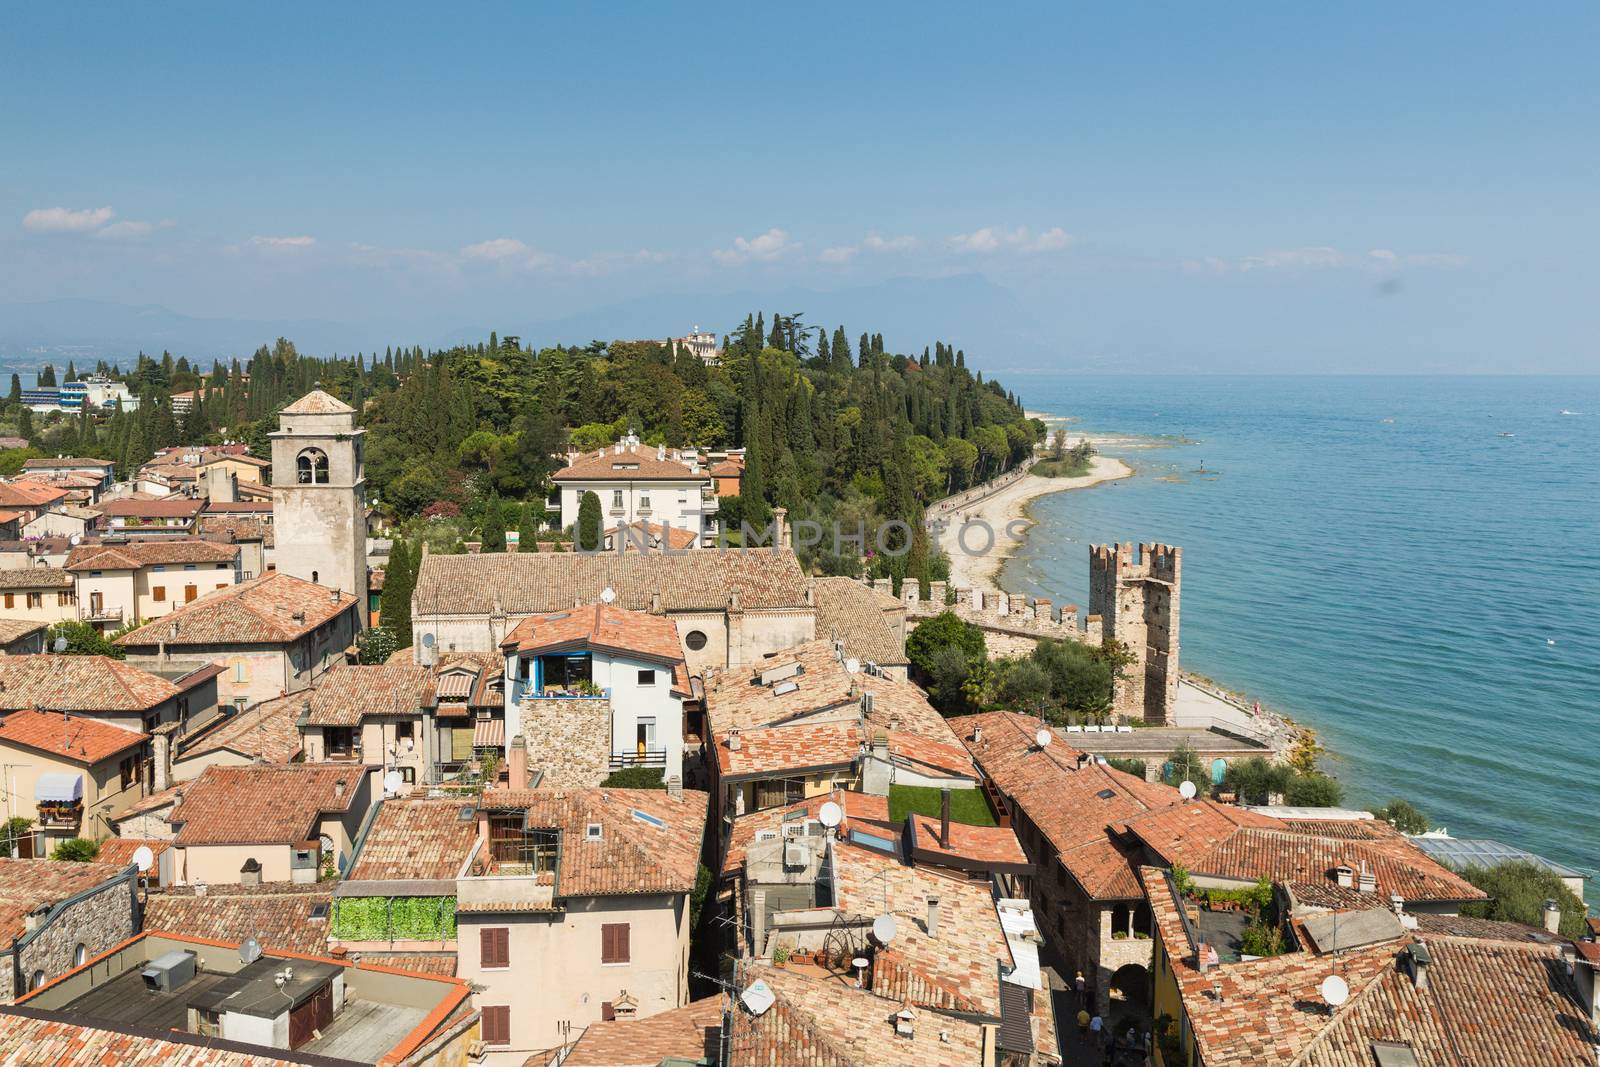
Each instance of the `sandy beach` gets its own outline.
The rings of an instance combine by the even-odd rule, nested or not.
[[[1048,478],[1029,474],[1018,479],[988,497],[960,509],[939,536],[939,543],[951,561],[950,584],[957,588],[992,586],[1004,560],[1014,552],[1021,539],[1008,534],[1007,527],[1015,520],[1022,520],[1031,526],[1033,521],[1026,512],[1026,505],[1038,497],[1057,492],[1083,488],[1132,476],[1135,471],[1120,459],[1097,454],[1092,460],[1089,474],[1074,478]],[[984,522],[993,532],[993,544],[980,528],[971,528],[964,539],[967,548],[958,543],[962,522]],[[987,551],[978,553],[987,544]]]

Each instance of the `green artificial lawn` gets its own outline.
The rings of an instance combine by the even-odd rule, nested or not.
[[[889,797],[890,819],[897,824],[903,822],[910,813],[917,813],[938,819],[941,809],[941,790],[937,788],[895,785],[890,788]],[[951,790],[950,814],[952,822],[981,826],[996,826],[997,822],[983,793],[979,789]]]

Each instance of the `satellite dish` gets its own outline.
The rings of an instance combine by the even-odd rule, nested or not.
[[[763,1014],[772,1007],[776,999],[774,994],[764,981],[758,979],[745,989],[740,996],[740,1000],[752,1015],[759,1016]]]
[[[132,861],[141,873],[148,872],[154,862],[154,854],[148,846],[140,845],[133,854]]]
[[[617,594],[611,587],[607,586],[602,591],[600,595],[601,601],[606,604],[611,604],[616,600]]]
[[[260,944],[254,937],[248,937],[239,945],[239,954],[241,962],[247,965],[254,962],[261,957],[262,951]]]
[[[74,534],[69,537],[69,543],[73,546],[79,545],[83,539],[81,534]]]
[[[1180,784],[1179,789],[1180,795],[1186,800],[1192,799],[1196,796],[1198,789],[1192,781],[1185,780]]]
[[[53,641],[52,648],[55,653],[61,653],[65,652],[68,646],[68,641],[63,637],[58,637]]]
[[[434,648],[436,641],[434,634],[430,632],[422,635],[421,642],[424,648]]]
[[[404,783],[401,773],[397,770],[391,770],[385,775],[383,783],[386,793],[394,794],[398,793]]]
[[[875,918],[872,927],[872,935],[880,944],[886,946],[891,943],[897,934],[897,924],[893,915],[885,913]]]
[[[827,801],[820,807],[819,818],[823,825],[830,829],[837,827],[842,822],[843,810],[839,804],[833,801]]]
[[[1051,732],[1046,728],[1041,727],[1037,732],[1035,736],[1036,744],[1040,749],[1044,749],[1048,747],[1053,739]]]
[[[1349,987],[1345,980],[1336,975],[1331,975],[1323,980],[1319,988],[1323,999],[1332,1007],[1336,1008],[1346,1002],[1349,996]]]
[[[854,674],[859,672],[861,668],[860,660],[853,658],[845,660],[845,667],[848,673]]]

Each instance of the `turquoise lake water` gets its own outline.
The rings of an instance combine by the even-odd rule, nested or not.
[[[1600,378],[1075,377],[1010,379],[1030,410],[1076,417],[1072,430],[1181,437],[1194,442],[1152,449],[1102,447],[1137,468],[1133,480],[1036,499],[1031,510],[1039,523],[1005,573],[1008,589],[1087,604],[1087,545],[1107,541],[1167,541],[1184,547],[1181,663],[1315,727],[1330,750],[1327,768],[1346,784],[1347,801],[1366,807],[1404,796],[1456,836],[1491,836],[1592,873],[1600,869],[1600,433]]]

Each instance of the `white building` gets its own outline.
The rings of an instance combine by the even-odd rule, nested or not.
[[[562,527],[575,526],[583,494],[594,491],[602,506],[602,529],[638,523],[694,532],[702,545],[715,541],[718,503],[711,475],[694,452],[670,452],[664,447],[641,446],[637,438],[631,436],[608,448],[575,456],[552,478],[559,492]]]
[[[609,701],[609,770],[637,767],[662,768],[664,779],[683,778],[683,700],[690,695],[687,672],[676,625],[664,615],[623,609],[606,602],[522,619],[500,645],[506,660],[506,741],[508,754],[515,739],[524,734],[524,701]],[[528,737],[525,742],[530,750],[549,749],[561,740],[550,736]],[[580,748],[593,750],[595,738],[574,738]],[[576,724],[580,715],[562,717]]]
[[[719,365],[721,354],[716,333],[702,332],[697,324],[689,335],[673,339],[674,355],[679,347],[686,348],[709,366]]]

